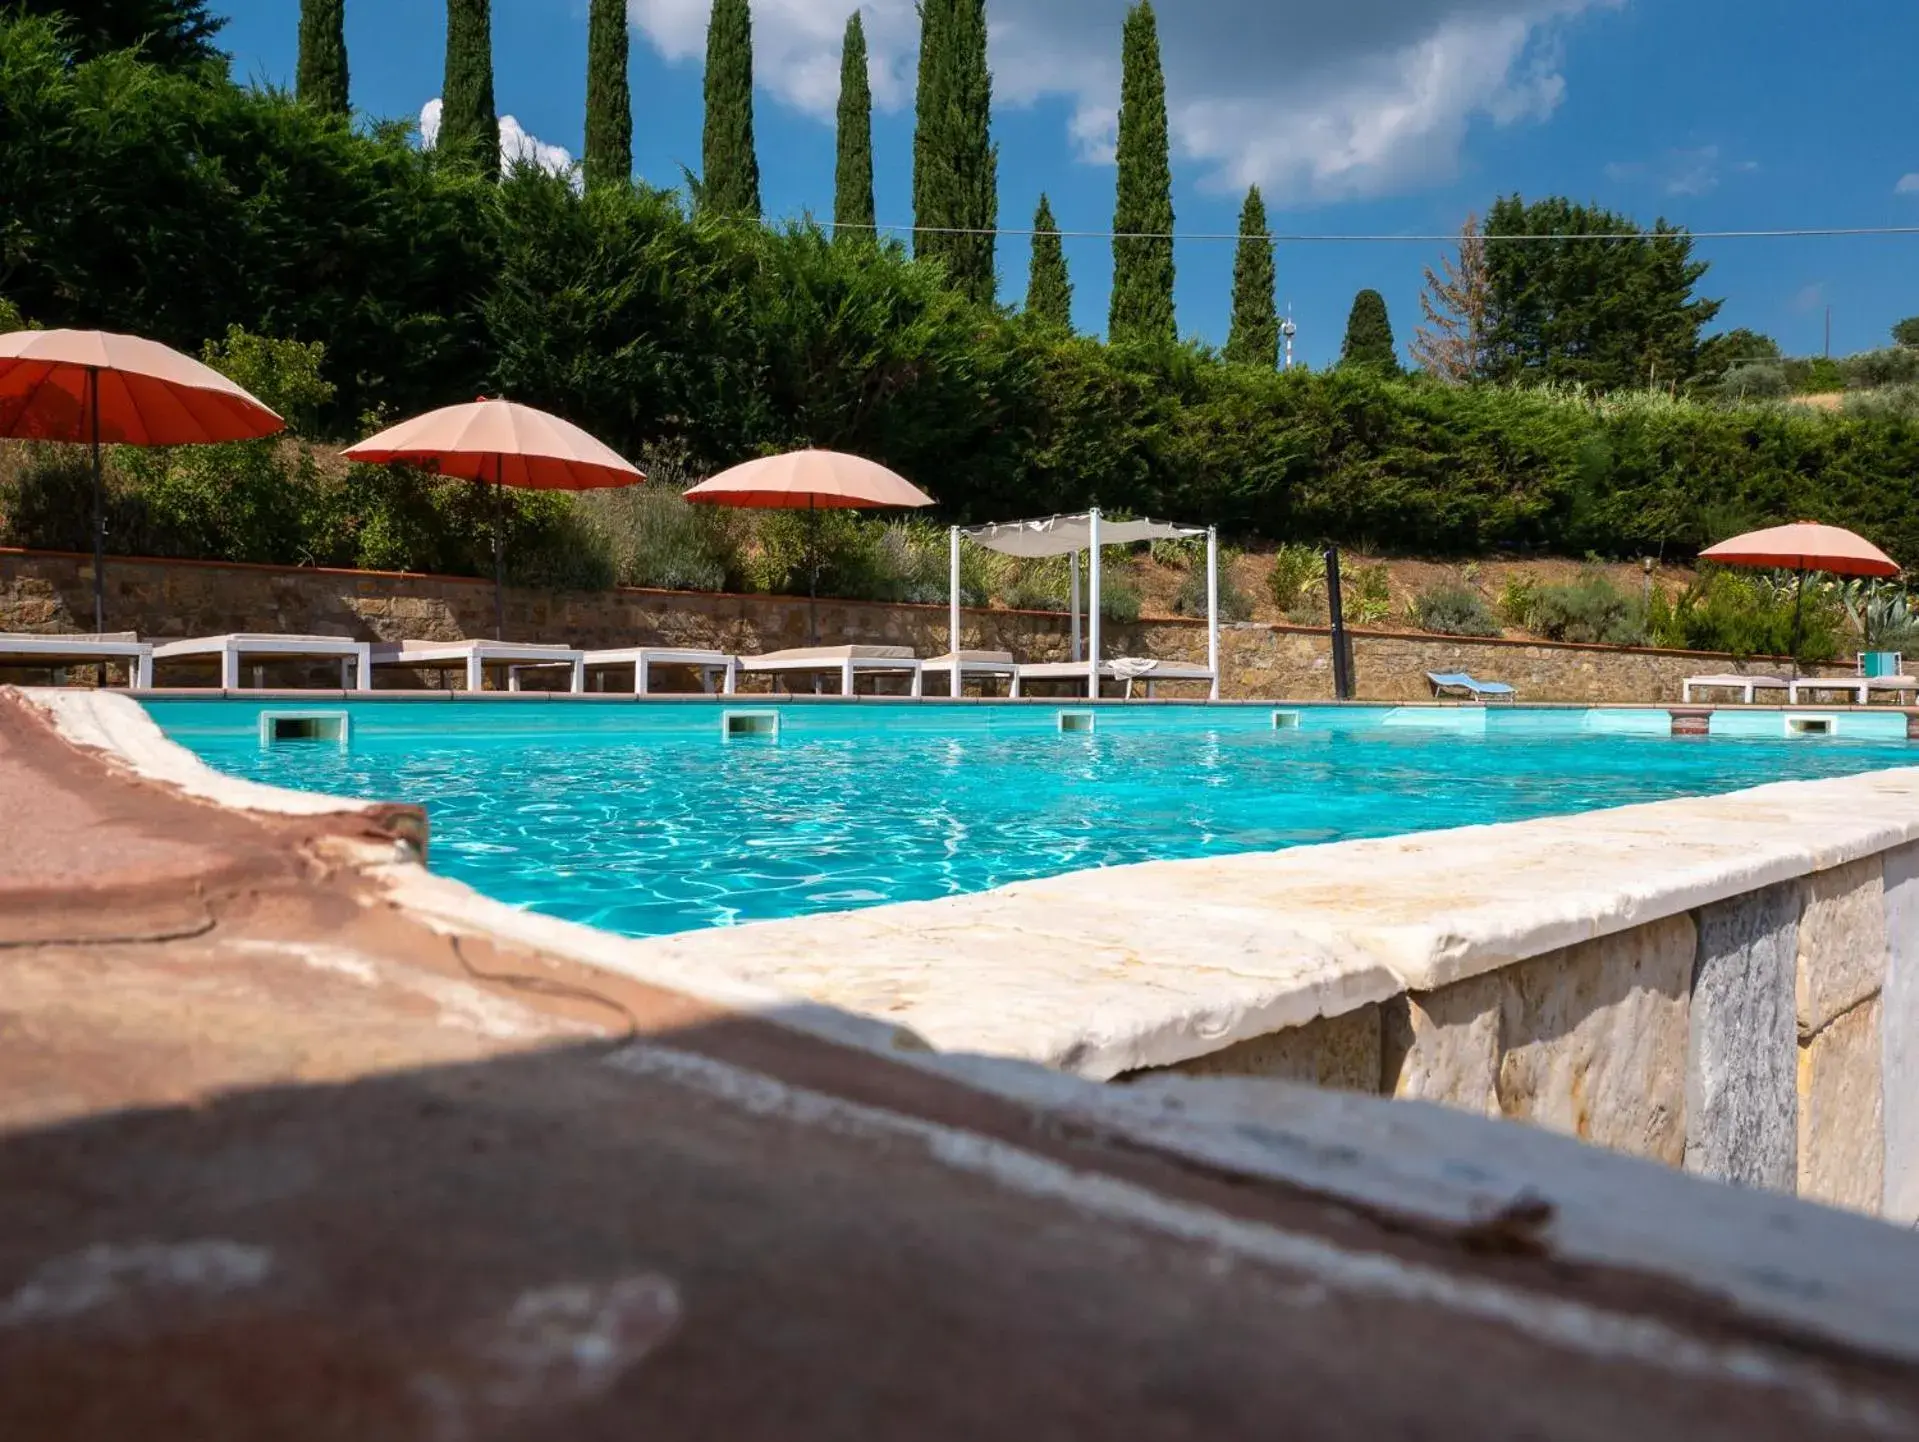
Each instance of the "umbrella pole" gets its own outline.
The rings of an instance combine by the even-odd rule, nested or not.
[[[809,645],[816,647],[820,644],[817,620],[817,584],[819,573],[818,534],[818,513],[813,499],[809,496],[808,517],[809,589]]]
[[[1798,574],[1798,584],[1796,589],[1794,615],[1791,636],[1791,673],[1794,680],[1798,678],[1798,659],[1797,652],[1800,639],[1804,589],[1806,570],[1802,567]]]
[[[104,633],[104,496],[100,434],[99,405],[99,373],[97,368],[89,368],[88,375],[93,494],[93,576],[96,635]]]
[[[504,542],[503,455],[496,455],[494,536],[496,635],[496,640],[504,641],[504,581],[503,548]]]

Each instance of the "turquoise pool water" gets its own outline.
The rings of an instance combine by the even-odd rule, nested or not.
[[[700,704],[391,701],[311,706],[349,715],[350,745],[311,741],[262,746],[259,713],[303,708],[287,703],[154,700],[147,707],[170,735],[225,772],[292,788],[421,803],[432,819],[432,867],[512,904],[638,936],[973,891],[1024,878],[1153,859],[1238,852],[1526,818],[1914,763],[1899,714],[1840,719],[1841,735],[1786,740],[1778,713],[1719,714],[1754,735],[1673,740],[1666,713],[1300,709],[1278,730],[1270,708],[1100,707],[1093,734],[1061,733],[1058,706],[782,706],[779,738],[722,740],[720,707]]]

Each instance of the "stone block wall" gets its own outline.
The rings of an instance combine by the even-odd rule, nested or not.
[[[1442,986],[1233,1046],[1166,1070],[1198,1075],[1265,1076],[1442,1103],[1487,1116],[1525,1121],[1726,1182],[1788,1193],[1913,1225],[1919,1222],[1919,842]]]
[[[105,567],[107,627],[161,639],[243,631],[346,635],[379,640],[450,639],[494,634],[492,583],[462,578],[116,558]],[[1653,650],[1352,632],[1358,699],[1378,701],[1428,700],[1425,672],[1461,671],[1514,684],[1523,700],[1597,704],[1676,702],[1687,674],[1745,669],[1728,657]],[[603,648],[649,644],[710,648],[745,654],[807,644],[808,606],[803,598],[625,590],[557,594],[508,588],[506,630],[510,639]],[[1330,640],[1323,629],[1246,623],[1222,630],[1222,695],[1230,699],[1331,700]],[[92,630],[91,560],[64,554],[0,551],[0,633]],[[905,644],[926,657],[948,651],[948,613],[944,606],[895,605],[826,599],[816,607],[821,644]],[[1024,661],[1064,660],[1069,656],[1070,622],[1063,614],[970,610],[962,617],[965,647],[1010,651]],[[1105,629],[1107,654],[1204,661],[1207,641],[1203,620],[1159,618]]]

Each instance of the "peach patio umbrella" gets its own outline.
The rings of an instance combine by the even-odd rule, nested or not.
[[[400,423],[362,441],[342,452],[348,459],[369,464],[407,463],[453,478],[493,483],[495,491],[494,551],[496,591],[496,639],[504,639],[503,565],[504,487],[573,491],[619,487],[645,481],[643,472],[576,425],[543,411],[504,400],[482,398],[471,403],[443,408]]]
[[[816,518],[820,509],[865,509],[918,508],[934,504],[933,498],[890,469],[862,457],[828,450],[806,449],[744,462],[686,491],[688,502],[754,509],[803,509],[809,513],[809,629],[814,645],[818,639],[816,605],[818,570]]]
[[[102,443],[154,446],[213,443],[263,438],[280,432],[286,425],[277,414],[226,376],[160,343],[136,337],[98,331],[44,330],[0,334],[0,437],[91,444],[93,491],[94,589],[96,632],[104,631],[104,497],[100,450]]]
[[[1752,568],[1794,570],[1798,575],[1792,638],[1793,664],[1796,669],[1805,573],[1816,570],[1844,576],[1884,578],[1898,575],[1900,568],[1889,556],[1865,539],[1846,529],[1810,522],[1800,522],[1739,535],[1701,551],[1699,559]]]

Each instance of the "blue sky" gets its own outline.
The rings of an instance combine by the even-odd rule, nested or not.
[[[1261,182],[1278,233],[1448,234],[1500,193],[1563,194],[1703,230],[1919,224],[1919,120],[1911,97],[1910,58],[1919,52],[1919,6],[1908,0],[1845,0],[1831,11],[1783,0],[1298,0],[1164,0],[1159,7],[1175,141],[1176,211],[1182,232],[1233,232],[1246,183]],[[1026,227],[1042,188],[1066,231],[1110,228],[1114,174],[1109,155],[1123,0],[990,0],[1002,225]],[[1882,345],[1893,320],[1919,312],[1919,237],[1701,241],[1698,252],[1713,264],[1701,291],[1726,302],[1718,324],[1764,330],[1793,353],[1818,353],[1830,305],[1834,354]],[[838,37],[855,0],[756,0],[757,130],[768,215],[831,214]],[[636,168],[647,180],[672,186],[699,159],[702,36],[709,0],[631,0]],[[583,124],[586,0],[493,0],[498,106],[541,142],[578,155]],[[1300,325],[1298,358],[1317,366],[1335,358],[1353,292],[1368,285],[1384,292],[1402,346],[1417,320],[1421,273],[1440,247],[1415,243],[1297,242],[1280,247],[1279,296]],[[347,0],[354,105],[378,117],[414,116],[440,91],[445,0]],[[874,63],[878,211],[883,222],[910,221],[912,0],[863,0]],[[227,0],[225,43],[239,78],[290,85],[295,63],[298,0]],[[1179,321],[1184,332],[1223,343],[1230,305],[1231,243],[1191,240],[1177,246]],[[1078,324],[1103,329],[1111,260],[1107,240],[1067,240]],[[1006,237],[999,249],[1002,299],[1018,302],[1025,290],[1026,242]]]

